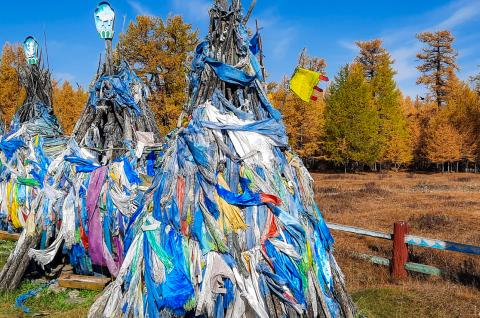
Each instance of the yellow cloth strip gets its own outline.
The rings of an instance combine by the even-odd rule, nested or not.
[[[238,230],[244,230],[248,227],[244,221],[242,215],[241,211],[238,207],[231,205],[219,196],[217,192],[215,192],[215,199],[219,208],[221,215],[219,219],[220,226],[229,230],[237,231]],[[223,176],[223,174],[218,174],[218,181],[219,185],[228,190],[230,189]]]
[[[8,211],[10,216],[12,220],[12,223],[15,228],[21,228],[22,224],[18,216],[19,209],[17,197],[17,185],[14,184],[11,180],[7,185],[7,196],[9,199],[8,201],[12,203],[10,205],[7,201]]]

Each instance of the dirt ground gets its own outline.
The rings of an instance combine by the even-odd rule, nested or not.
[[[377,174],[314,174],[316,199],[327,221],[331,222],[387,232],[392,232],[394,221],[407,221],[410,226],[410,233],[427,237],[480,246],[480,175],[468,174],[418,174],[389,172]],[[361,312],[368,317],[480,317],[480,256],[471,256],[459,253],[439,251],[410,246],[410,261],[438,267],[443,271],[442,277],[430,277],[413,273],[406,282],[400,284],[389,281],[389,269],[352,258],[352,251],[390,258],[392,242],[333,231],[336,242],[336,257],[345,274],[348,286]]]

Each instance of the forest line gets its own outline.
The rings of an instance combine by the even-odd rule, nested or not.
[[[343,66],[338,73],[333,75],[325,91],[323,99],[307,103],[295,96],[288,88],[288,76],[278,83],[271,82],[267,89],[273,104],[282,111],[291,146],[300,156],[326,162],[333,166],[341,167],[347,170],[357,169],[406,168],[418,170],[457,171],[476,171],[480,156],[480,74],[466,81],[460,80],[456,74],[459,69],[456,63],[457,52],[454,47],[455,37],[447,30],[433,32],[424,32],[417,35],[424,48],[417,54],[418,66],[418,85],[423,85],[430,91],[427,95],[414,99],[403,95],[395,80],[394,61],[379,39],[355,43],[358,47],[358,56]],[[199,40],[198,32],[180,16],[164,18],[139,16],[120,37],[115,54],[124,58],[147,84],[150,91],[149,102],[161,131],[165,135],[175,128],[187,95],[187,74],[192,52]],[[24,63],[23,52],[20,45],[6,43],[3,48],[0,65],[0,103],[2,120],[8,124],[23,100],[24,94],[17,72],[20,63]],[[80,86],[66,81],[60,83],[54,82],[52,95],[54,110],[67,135],[71,132],[87,100],[88,92]],[[328,62],[320,57],[308,56],[306,50],[300,53],[299,66],[324,74]]]

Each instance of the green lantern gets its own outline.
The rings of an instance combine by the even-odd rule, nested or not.
[[[108,2],[100,2],[96,8],[94,15],[96,28],[99,34],[102,39],[112,39],[114,35],[114,31],[115,13],[114,11]]]
[[[37,65],[39,61],[39,57],[38,53],[39,51],[39,47],[38,43],[32,36],[28,36],[25,40],[23,44],[26,60],[29,65]]]

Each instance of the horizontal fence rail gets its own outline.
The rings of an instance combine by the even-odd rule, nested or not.
[[[327,225],[330,229],[335,230],[366,236],[377,238],[385,239],[388,240],[392,240],[392,234],[376,231],[350,226],[348,226],[332,223],[327,223]]]
[[[405,265],[405,269],[411,271],[436,276],[441,276],[442,272],[441,270],[435,267],[411,262],[407,262]],[[360,253],[355,253],[353,256],[360,259],[366,260],[378,265],[381,265],[390,267],[391,263],[390,259],[382,257],[369,255]]]
[[[436,239],[427,238],[408,234],[409,228],[408,224],[404,222],[398,222],[394,224],[394,234],[389,233],[333,223],[326,223],[329,229],[353,234],[381,239],[394,241],[392,252],[392,259],[359,253],[355,253],[351,256],[361,259],[366,260],[378,265],[389,266],[391,269],[393,279],[404,279],[407,275],[407,271],[411,271],[430,275],[441,276],[442,270],[432,266],[416,263],[408,262],[408,245],[462,253],[467,254],[480,255],[480,246],[471,245]]]
[[[420,237],[419,236],[407,235],[405,239],[405,243],[409,245],[413,245],[428,248],[438,249],[442,250],[451,251],[468,254],[480,255],[480,246],[476,246],[458,243],[440,240]]]

